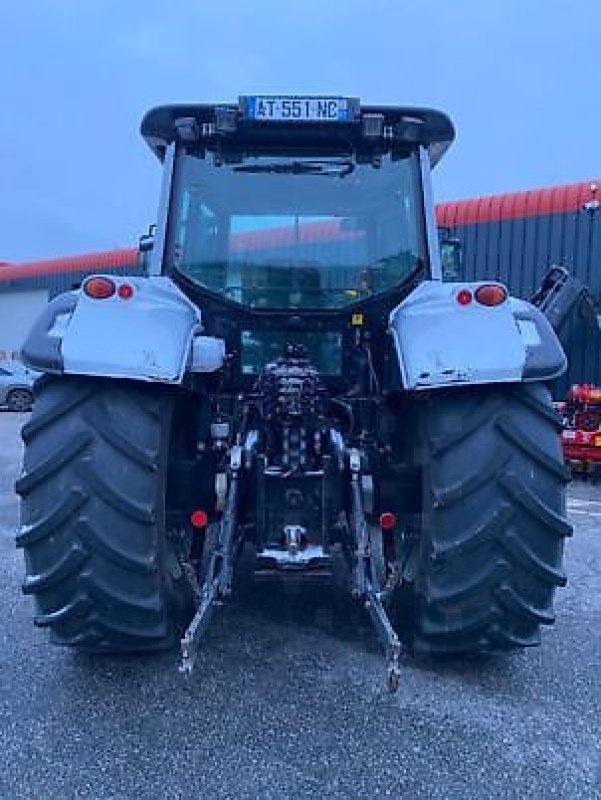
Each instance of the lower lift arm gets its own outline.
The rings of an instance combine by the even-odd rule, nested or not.
[[[361,468],[361,458],[358,450],[353,449],[349,452],[351,475],[351,500],[352,504],[350,526],[355,548],[355,560],[353,573],[354,595],[362,599],[386,653],[387,665],[387,686],[390,692],[397,692],[400,676],[399,660],[401,649],[401,643],[391,623],[383,603],[387,591],[380,586],[374,561],[374,550],[370,541],[370,532],[363,508],[360,474]]]
[[[198,595],[198,608],[181,641],[181,657],[180,672],[187,674],[191,673],[195,663],[201,638],[208,626],[215,608],[219,604],[221,599],[231,593],[234,555],[236,548],[235,536],[237,524],[236,515],[239,473],[241,462],[241,447],[235,445],[230,452],[229,480],[222,517],[219,526],[216,546],[212,554]]]

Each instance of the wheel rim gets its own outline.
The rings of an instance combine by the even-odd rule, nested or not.
[[[8,405],[12,410],[19,411],[23,411],[29,409],[32,403],[32,397],[30,393],[25,390],[17,390],[10,393],[8,400]]]

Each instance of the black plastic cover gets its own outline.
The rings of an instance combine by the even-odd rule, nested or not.
[[[288,146],[295,141],[321,148],[341,141],[356,147],[364,140],[361,123],[361,115],[382,115],[384,128],[392,132],[392,137],[396,144],[409,146],[422,145],[429,148],[432,166],[440,159],[454,138],[454,127],[448,116],[437,110],[412,107],[390,106],[361,106],[355,119],[346,123],[333,125],[320,122],[305,122],[301,124],[269,123],[245,119],[240,104],[178,104],[156,107],[147,112],[141,123],[141,133],[154,153],[162,160],[169,143],[187,141],[181,137],[176,124],[177,120],[187,120],[189,130],[198,131],[199,139],[207,142],[218,141],[223,145],[264,145],[272,148]],[[226,113],[230,121],[229,130],[217,130],[217,122]],[[390,144],[390,140],[382,138],[382,144]]]
[[[539,344],[527,347],[526,359],[523,374],[523,381],[552,380],[562,375],[567,370],[567,359],[560,342],[550,322],[539,309],[529,305],[515,312],[515,320],[527,320],[534,323],[541,340]]]
[[[29,367],[38,371],[59,374],[63,372],[64,368],[61,350],[62,339],[57,336],[50,336],[49,333],[59,315],[73,312],[77,302],[78,293],[74,291],[62,294],[51,300],[33,326],[26,340],[21,352],[22,361]]]

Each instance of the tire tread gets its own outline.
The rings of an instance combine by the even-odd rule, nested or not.
[[[573,533],[565,512],[564,488],[567,477],[558,436],[558,419],[547,388],[539,384],[508,387],[473,387],[462,392],[437,392],[422,407],[422,437],[429,447],[429,457],[425,458],[423,495],[425,503],[411,605],[414,617],[400,630],[406,643],[415,649],[434,653],[501,652],[539,644],[539,626],[554,623],[552,601],[555,588],[565,586],[567,580],[561,564],[564,538]]]
[[[171,574],[163,511],[167,469],[171,407],[170,396],[151,387],[111,380],[73,378],[47,378],[38,382],[33,415],[21,433],[25,444],[24,470],[15,487],[21,496],[21,527],[15,543],[25,551],[26,573],[22,591],[33,596],[36,604],[35,626],[50,629],[52,642],[89,651],[155,651],[173,646],[190,609],[191,595],[182,584],[176,584]],[[123,430],[123,419],[136,420],[129,431]]]

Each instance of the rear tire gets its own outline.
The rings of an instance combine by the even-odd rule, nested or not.
[[[36,387],[36,400],[31,418],[21,431],[25,446],[23,473],[16,486],[21,498],[21,527],[16,543],[25,550],[26,574],[23,591],[34,596],[37,612],[33,623],[50,629],[53,642],[90,651],[155,651],[175,645],[181,628],[191,617],[191,591],[165,533],[165,497],[173,397],[159,387],[104,379],[66,378],[41,380]]]
[[[561,567],[564,538],[573,532],[565,513],[565,487],[570,475],[564,464],[558,432],[562,424],[552,405],[550,393],[543,384],[522,384],[509,387],[495,386],[434,392],[424,400],[420,421],[425,455],[423,469],[423,512],[412,593],[412,620],[405,627],[405,640],[416,650],[439,653],[499,652],[540,643],[539,626],[554,622],[552,601],[555,589],[567,582]]]

